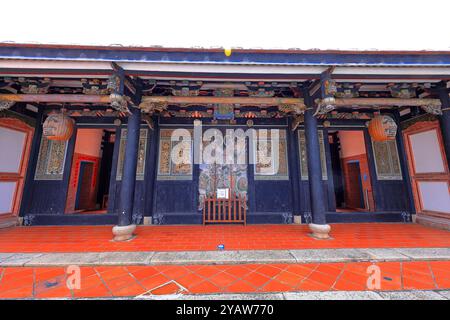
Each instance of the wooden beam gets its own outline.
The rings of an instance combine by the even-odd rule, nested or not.
[[[200,96],[146,96],[142,98],[142,103],[155,103],[180,104],[230,104],[253,105],[264,105],[271,106],[287,104],[287,105],[294,104],[304,106],[304,100],[299,98],[256,97],[222,97]],[[47,103],[88,103],[109,104],[111,101],[109,95],[60,94],[0,94],[0,101]],[[366,106],[422,106],[426,105],[433,106],[441,106],[441,101],[438,99],[421,99],[381,98],[336,98],[333,104],[337,107]]]
[[[441,106],[441,103],[439,99],[418,99],[410,98],[412,99],[390,98],[336,98],[333,104],[337,107],[350,107],[355,105],[360,106],[421,106],[428,105],[437,106]]]
[[[142,103],[156,103],[179,104],[230,104],[253,105],[268,105],[293,104],[299,104],[304,105],[303,99],[295,98],[258,97],[226,97],[204,96],[147,96],[142,98]]]
[[[0,101],[26,102],[45,103],[93,103],[110,104],[110,95],[95,95],[73,94],[0,94]]]

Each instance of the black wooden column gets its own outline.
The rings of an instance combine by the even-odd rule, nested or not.
[[[307,110],[305,111],[304,118],[305,133],[308,168],[308,176],[310,191],[310,201],[313,224],[324,225],[326,224],[325,208],[326,199],[324,193],[322,181],[322,174],[320,154],[319,141],[316,117],[313,115],[314,111],[312,100],[309,94],[308,90],[303,90],[304,96],[304,100]]]
[[[446,87],[442,87],[439,91],[439,95],[441,102],[442,116],[439,117],[440,124],[444,143],[448,166],[450,167],[450,106],[449,91]]]
[[[23,217],[28,213],[32,199],[32,192],[34,180],[34,176],[36,168],[39,152],[43,129],[42,124],[44,116],[44,111],[42,106],[38,105],[38,112],[36,116],[35,125],[30,152],[24,186],[20,209],[20,216]]]
[[[127,226],[132,224],[132,218],[134,199],[138,150],[140,133],[141,113],[140,109],[133,107],[129,107],[131,114],[128,118],[127,131],[127,135],[123,168],[122,180],[120,194],[118,216],[118,226]]]

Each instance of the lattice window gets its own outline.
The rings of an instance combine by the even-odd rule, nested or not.
[[[177,141],[172,141],[171,137],[174,130],[170,129],[162,129],[160,132],[159,151],[158,170],[158,180],[191,180],[193,168],[192,149],[193,147],[191,138],[184,137],[183,140]],[[171,156],[172,152],[180,152],[180,158],[187,158],[180,163],[178,164],[172,161]],[[189,137],[192,137],[192,131],[190,133]]]
[[[307,158],[306,143],[305,130],[298,130],[299,152],[300,164],[300,168],[301,180],[308,180],[308,165]],[[327,174],[326,157],[325,153],[324,138],[323,131],[319,130],[318,133],[319,139],[320,157],[321,161],[322,179],[326,180],[328,179]]]
[[[395,140],[390,141],[380,142],[372,141],[372,145],[374,156],[376,172],[378,180],[402,180],[402,174],[400,166],[398,151],[397,145]]]

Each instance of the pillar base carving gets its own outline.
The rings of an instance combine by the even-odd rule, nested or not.
[[[330,239],[330,235],[329,234],[331,230],[331,226],[327,224],[314,224],[312,223],[308,225],[312,233],[311,236],[317,239]]]
[[[134,234],[132,233],[136,230],[136,225],[134,224],[130,224],[132,225],[123,226],[119,226],[117,225],[113,227],[112,232],[114,236],[113,241],[126,241],[130,240],[134,238]]]

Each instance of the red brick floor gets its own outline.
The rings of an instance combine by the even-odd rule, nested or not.
[[[218,244],[224,244],[226,250],[289,249],[326,248],[372,248],[401,247],[450,247],[450,232],[426,227],[415,224],[391,223],[365,223],[361,224],[332,224],[332,240],[316,240],[308,236],[309,231],[307,225],[268,225],[228,226],[142,226],[137,228],[137,237],[129,242],[112,242],[111,226],[71,226],[57,227],[51,226],[21,227],[0,230],[0,252],[84,252],[115,251],[176,251],[199,250],[216,250]]]
[[[424,289],[433,290],[450,288],[450,261],[419,261],[415,262],[383,262],[374,264],[367,262],[311,264],[266,264],[220,265],[120,266],[80,267],[80,288],[69,290],[66,285],[66,271],[64,267],[18,268],[0,268],[0,298],[56,298],[117,297],[132,297],[149,292],[155,295],[172,294],[178,292],[185,294],[240,293],[301,291],[312,291],[367,290],[368,266],[375,265],[380,268],[381,286],[374,290],[413,290]]]

